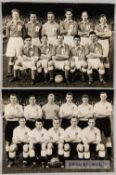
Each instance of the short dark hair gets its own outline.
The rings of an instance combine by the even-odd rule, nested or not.
[[[99,18],[106,17],[106,18],[108,17],[104,14],[101,14]]]
[[[82,95],[82,100],[84,98],[88,98],[89,100],[89,96],[87,94],[83,94],[85,95]]]
[[[14,8],[16,9],[12,9],[11,11],[12,13],[15,12],[20,13],[18,9]]]
[[[72,38],[76,39],[74,38],[79,38],[80,39],[81,38],[80,35],[73,35],[75,36]]]
[[[65,95],[67,96],[68,95],[72,96],[74,95],[70,92],[69,92]]]
[[[89,31],[89,36],[92,35],[96,35],[96,32],[92,31],[90,33]]]
[[[69,12],[73,13],[73,10],[70,8],[68,8],[65,10],[65,14],[68,12],[66,11],[71,11]]]
[[[23,39],[24,39],[24,40],[28,38],[32,39],[33,38],[29,35],[25,35]]]
[[[26,118],[23,116],[19,118],[19,122],[22,118],[23,119],[26,121]]]
[[[35,122],[35,123],[38,122],[44,123],[44,120],[42,118],[38,118]]]

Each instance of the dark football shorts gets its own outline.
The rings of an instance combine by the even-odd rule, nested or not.
[[[5,140],[9,142],[12,142],[13,132],[14,129],[19,125],[18,121],[6,121],[5,132]]]
[[[96,118],[96,128],[97,126],[100,130],[102,134],[102,131],[106,137],[110,137],[111,135],[111,125],[110,118],[109,117],[105,117],[103,118]]]
[[[88,126],[88,121],[79,120],[78,126],[82,129]]]

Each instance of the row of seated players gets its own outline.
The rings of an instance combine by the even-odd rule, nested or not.
[[[89,39],[89,33],[93,30],[95,31],[99,41],[103,48],[103,55],[101,52],[101,47],[94,43],[90,44],[95,46],[90,46],[90,54],[89,58],[96,58],[103,56],[105,60],[105,67],[108,71],[110,67],[109,52],[110,47],[109,44],[109,40],[112,35],[111,27],[108,23],[107,18],[104,14],[100,15],[99,23],[93,28],[94,25],[90,22],[89,17],[87,12],[83,12],[81,18],[82,16],[82,21],[77,26],[77,22],[72,19],[73,13],[71,9],[67,9],[65,12],[65,20],[61,22],[61,23],[60,27],[59,24],[55,22],[55,16],[53,12],[48,12],[47,17],[47,22],[43,25],[42,26],[42,35],[47,35],[48,37],[48,43],[53,44],[57,44],[57,38],[59,34],[64,35],[64,42],[65,44],[69,44],[71,47],[73,44],[73,36],[78,34],[81,38],[81,44],[84,45],[88,43]],[[9,59],[8,68],[8,75],[12,76],[12,71],[14,63],[15,57],[16,59],[19,54],[19,50],[23,45],[23,33],[25,27],[27,31],[26,34],[29,35],[32,39],[32,45],[38,46],[42,44],[40,44],[39,32],[41,28],[41,26],[40,22],[38,22],[36,13],[32,12],[30,14],[30,20],[25,26],[24,28],[24,25],[20,18],[20,14],[18,9],[14,9],[11,11],[12,15],[12,20],[7,24],[6,29],[6,36],[8,37],[8,41],[6,49],[6,55]],[[61,49],[58,48],[57,59],[55,57],[55,60],[67,60],[67,52],[66,50],[66,54],[63,58],[62,56]],[[69,63],[66,63],[65,67],[63,62],[61,67],[61,64],[55,64],[57,69],[58,68],[63,69],[63,66],[65,71],[65,72],[69,71]],[[99,63],[98,59],[96,59],[98,63],[91,63],[94,67],[95,69],[99,69]],[[53,65],[49,64],[51,65],[48,66],[50,71],[53,69]],[[44,67],[45,69],[45,73],[47,73],[48,72],[48,68]],[[104,74],[104,73],[103,69],[99,75]],[[30,64],[26,65],[26,67],[30,68]],[[74,64],[72,69],[76,69],[74,68],[75,62],[71,63]],[[78,54],[74,54],[74,56],[78,56]],[[103,66],[100,66],[100,69],[104,68],[101,68]],[[26,55],[26,60],[28,56]],[[67,80],[67,75],[65,77]],[[78,59],[75,60],[78,62]],[[100,54],[99,52],[98,50],[100,50]],[[40,67],[41,63],[39,63]],[[103,82],[102,77],[101,80]],[[93,81],[89,81],[90,83]],[[103,59],[102,62],[104,62]],[[63,53],[64,55],[64,50]],[[68,56],[69,58],[69,53]],[[45,60],[45,55],[44,58]],[[92,79],[91,77],[90,80]],[[25,67],[25,63],[24,66]]]
[[[42,43],[39,49],[35,46],[32,45],[32,39],[29,35],[24,38],[24,44],[22,48],[21,48],[18,56],[15,62],[14,61],[13,72],[13,78],[10,80],[11,82],[18,81],[20,77],[17,73],[29,69],[31,70],[31,74],[32,84],[35,84],[36,81],[39,81],[42,72],[44,73],[44,77],[46,81],[47,80],[47,76],[49,76],[49,81],[53,83],[55,75],[55,70],[60,70],[64,72],[66,81],[68,83],[70,82],[70,78],[68,77],[72,77],[71,80],[74,81],[76,73],[76,71],[78,71],[80,75],[79,76],[83,82],[84,80],[85,82],[86,77],[88,77],[88,82],[90,85],[93,81],[93,76],[94,70],[96,70],[99,76],[99,81],[104,84],[105,83],[104,78],[105,71],[107,66],[107,61],[105,57],[103,57],[103,50],[102,46],[98,41],[98,39],[95,32],[90,32],[89,35],[89,41],[85,46],[81,45],[81,39],[79,35],[75,35],[73,38],[74,47],[71,47],[63,42],[64,38],[64,36],[62,35],[58,35],[57,41],[57,45],[48,44],[48,39],[47,35],[43,35],[41,39]],[[37,79],[37,75],[38,73],[38,77]]]
[[[54,157],[58,158],[59,162],[61,163],[61,167],[64,167],[65,163],[65,160],[72,160],[77,159],[81,160],[83,159],[87,160],[94,159],[100,159],[104,160],[106,156],[106,149],[101,138],[100,130],[96,127],[95,126],[95,119],[93,118],[89,118],[88,122],[88,126],[83,129],[83,130],[79,127],[78,126],[78,120],[75,116],[70,119],[70,126],[64,130],[64,129],[60,127],[60,121],[57,117],[53,121],[53,127],[48,130],[46,130],[43,126],[43,120],[41,119],[36,120],[35,124],[35,128],[33,130],[29,130],[31,129],[25,125],[27,120],[23,117],[19,119],[19,126],[14,129],[13,134],[12,142],[10,146],[9,145],[9,150],[8,154],[9,162],[8,166],[9,168],[15,164],[16,156],[23,152],[23,165],[24,167],[30,164],[35,167],[37,163],[40,165],[48,167],[49,163],[52,159]],[[108,156],[111,158],[111,149],[110,147],[107,151]]]
[[[5,115],[6,122],[5,131],[6,151],[8,154],[9,150],[9,147],[12,141],[13,133],[14,128],[18,126],[18,121],[20,117],[24,115],[25,116],[27,120],[26,125],[32,130],[35,126],[35,122],[38,118],[42,118],[42,114],[43,112],[44,120],[44,127],[47,129],[51,128],[52,126],[53,119],[59,116],[62,119],[61,126],[64,130],[65,129],[70,126],[70,119],[74,116],[79,119],[78,126],[82,129],[88,126],[88,118],[95,116],[96,120],[96,127],[100,129],[102,135],[102,132],[106,138],[106,147],[108,150],[112,148],[111,139],[111,124],[110,122],[112,114],[112,107],[111,103],[107,101],[107,94],[106,92],[102,92],[101,94],[100,92],[100,101],[95,104],[94,107],[90,104],[89,103],[89,99],[88,95],[83,95],[82,98],[82,102],[83,103],[78,106],[72,102],[73,98],[73,96],[71,93],[67,93],[66,96],[66,103],[62,104],[61,108],[54,102],[55,98],[54,94],[49,94],[48,97],[48,103],[42,106],[42,110],[40,106],[36,104],[36,100],[35,96],[30,96],[29,99],[29,105],[28,105],[24,108],[24,112],[23,114],[23,109],[21,105],[18,104],[16,95],[11,93],[10,98],[10,103],[7,105],[5,105],[4,115]]]

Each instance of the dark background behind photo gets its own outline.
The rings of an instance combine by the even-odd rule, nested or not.
[[[74,16],[80,17],[82,11],[87,11],[90,16],[90,17],[94,17],[99,16],[99,15],[104,13],[106,14],[108,18],[114,18],[114,5],[112,4],[87,4],[67,3],[34,3],[26,3],[28,2],[20,3],[16,2],[11,3],[11,2],[9,3],[2,3],[2,10],[3,16],[6,15],[10,15],[13,8],[18,8],[21,14],[26,15],[28,15],[30,11],[34,11],[33,10],[39,15],[44,18],[45,18],[48,11],[53,11],[55,13],[56,17],[61,17],[61,19],[64,15],[65,9],[68,8],[72,8],[73,10]]]
[[[27,105],[29,96],[31,95],[35,95],[37,99],[37,104],[38,102],[41,106],[47,103],[47,97],[49,93],[54,93],[55,97],[55,100],[57,104],[62,105],[60,104],[65,103],[65,98],[67,93],[70,92],[73,94],[73,100],[78,106],[81,102],[81,99],[82,95],[87,94],[89,97],[91,105],[92,104],[93,104],[100,100],[100,93],[105,91],[107,93],[108,97],[108,102],[109,100],[112,104],[113,102],[113,90],[85,90],[80,89],[76,90],[77,89],[71,90],[72,89],[66,90],[51,90],[49,89],[45,90],[39,89],[41,90],[34,89],[29,90],[25,90],[21,89],[22,90],[4,90],[2,91],[3,103],[4,104],[8,103],[9,101],[10,94],[14,93],[16,94],[18,98],[20,103],[23,105]]]

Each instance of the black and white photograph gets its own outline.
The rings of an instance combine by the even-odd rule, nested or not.
[[[56,2],[52,3],[32,2],[2,2],[2,9],[3,53],[3,86],[6,87],[113,87],[114,57],[114,4],[98,3],[60,3]]]
[[[113,112],[114,104],[114,91],[105,89],[99,90],[80,89],[64,90],[32,89],[11,89],[13,90],[6,89],[2,90],[3,133],[3,174],[18,173],[29,173],[52,172],[114,172],[114,142],[113,138],[114,132],[114,116]]]

